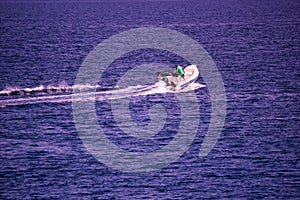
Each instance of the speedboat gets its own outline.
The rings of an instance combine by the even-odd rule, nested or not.
[[[178,91],[183,89],[185,88],[197,80],[199,75],[199,71],[196,65],[190,65],[185,68],[184,69],[185,74],[184,77],[182,77],[176,73],[164,72],[158,72],[157,74],[160,85],[165,87],[166,89],[174,91]]]

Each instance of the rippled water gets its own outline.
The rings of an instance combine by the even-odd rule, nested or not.
[[[0,51],[1,55],[0,106],[0,182],[0,199],[48,198],[153,199],[210,199],[231,198],[256,199],[263,198],[286,199],[296,199],[300,194],[299,122],[300,116],[299,100],[300,74],[299,52],[300,3],[296,0],[280,1],[214,1],[154,1],[84,2],[38,2],[0,3]],[[95,159],[84,146],[77,133],[73,118],[71,101],[56,100],[6,105],[5,101],[22,101],[28,98],[53,98],[53,96],[70,95],[79,68],[84,59],[94,47],[108,37],[129,29],[147,26],[164,27],[182,32],[200,43],[213,58],[222,76],[226,90],[227,112],[224,128],[218,142],[209,155],[201,160],[198,156],[199,150],[209,126],[211,110],[210,94],[207,88],[202,88],[195,91],[201,113],[188,111],[196,117],[200,117],[199,126],[194,140],[186,152],[173,163],[156,171],[141,173],[122,172],[107,166]],[[149,111],[151,106],[158,103],[164,106],[166,111],[166,123],[162,131],[151,139],[141,140],[128,137],[117,127],[110,109],[110,101],[96,101],[96,112],[99,123],[105,130],[107,137],[122,149],[134,152],[152,152],[170,143],[175,136],[180,122],[180,106],[172,93],[135,97],[130,100],[131,119],[142,127],[150,122]],[[99,85],[105,88],[114,87],[120,77],[128,70],[145,63],[162,63],[168,67],[178,63],[189,64],[182,57],[164,51],[147,49],[131,52],[114,61],[99,81]],[[198,83],[205,84],[204,80],[200,77]]]

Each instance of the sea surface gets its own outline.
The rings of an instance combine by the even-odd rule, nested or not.
[[[242,0],[161,1],[157,0],[121,1],[53,1],[1,1],[0,8],[0,199],[203,199],[298,199],[300,195],[300,21],[300,2],[296,0],[268,0],[264,1]],[[72,110],[72,95],[77,73],[86,57],[96,46],[111,36],[131,29],[142,27],[157,27],[171,29],[186,35],[198,42],[209,54],[214,61],[222,77],[226,93],[226,114],[225,123],[218,141],[210,153],[205,158],[199,158],[199,150],[209,127],[212,111],[211,96],[207,87],[195,89],[199,110],[188,110],[191,119],[199,118],[195,137],[188,149],[170,164],[149,172],[126,172],[107,165],[94,157],[84,145],[77,131]],[[181,118],[182,111],[174,93],[160,93],[131,97],[129,105],[130,115],[123,123],[135,123],[141,127],[145,126],[153,120],[164,117],[165,123],[161,131],[147,139],[137,139],[127,135],[118,127],[111,110],[111,98],[101,98],[95,104],[97,118],[107,137],[118,147],[129,152],[154,152],[171,143],[177,133]],[[150,63],[161,63],[172,71],[175,64],[188,65],[188,61],[181,57],[170,52],[154,49],[141,49],[128,53],[115,60],[99,79],[99,84],[81,86],[88,89],[106,92],[114,89],[120,78],[128,71],[140,65]],[[164,107],[160,112],[150,113],[150,108],[157,104]],[[197,83],[206,85],[200,71],[200,76]],[[144,77],[143,73],[136,73],[136,77]]]

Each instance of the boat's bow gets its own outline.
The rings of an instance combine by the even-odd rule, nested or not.
[[[198,79],[199,73],[199,71],[196,65],[190,65],[184,69],[185,75],[184,79],[178,82],[176,86],[175,90],[178,90],[177,91],[182,89],[186,87],[190,84],[194,82]]]

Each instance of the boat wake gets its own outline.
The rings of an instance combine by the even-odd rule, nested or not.
[[[3,96],[21,96],[50,94],[59,94],[72,93],[74,89],[75,90],[84,91],[91,91],[95,89],[99,89],[100,87],[101,86],[84,85],[80,85],[70,86],[65,82],[61,82],[58,86],[48,85],[47,86],[41,85],[37,87],[30,88],[10,87],[6,87],[4,90],[0,91],[0,97]]]
[[[144,85],[130,86],[123,88],[117,86],[112,88],[104,88],[97,85],[78,85],[70,86],[65,83],[58,86],[42,86],[31,88],[26,88],[8,87],[0,92],[0,107],[14,106],[23,105],[38,104],[43,103],[60,103],[76,101],[103,101],[133,97],[150,95],[154,94],[173,93],[178,93],[192,91],[206,86],[198,83],[192,83],[184,89],[179,91],[169,91],[158,82],[158,83],[151,85]]]

